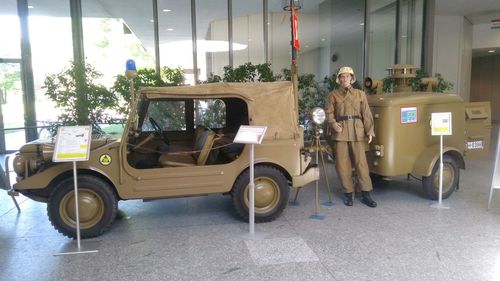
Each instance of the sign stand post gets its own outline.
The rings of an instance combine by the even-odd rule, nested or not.
[[[432,203],[431,207],[442,209],[449,209],[450,207],[446,205],[443,205],[442,201],[443,177],[443,135],[452,135],[452,117],[451,112],[446,112],[442,113],[432,113],[431,122],[432,135],[439,135],[440,137],[439,173],[439,192],[438,203]]]
[[[255,211],[255,194],[254,173],[254,144],[250,144],[250,177],[249,182],[250,180],[249,187],[249,205],[250,203],[249,210],[249,232],[250,234],[254,234]]]
[[[233,142],[236,143],[250,144],[249,167],[250,171],[249,188],[249,234],[254,236],[255,230],[254,226],[255,222],[255,196],[254,173],[254,144],[261,144],[264,136],[268,126],[253,126],[241,125],[235,137]]]
[[[61,126],[58,130],[54,151],[53,160],[55,162],[73,162],[74,191],[75,209],[75,220],[77,236],[77,246],[75,250],[74,243],[69,243],[63,246],[61,252],[54,255],[63,255],[89,253],[97,253],[99,250],[91,249],[87,245],[86,249],[82,249],[81,243],[78,198],[77,170],[76,161],[88,161],[89,157],[92,126]]]
[[[500,129],[498,133],[497,145],[495,163],[493,173],[491,186],[488,203],[487,210],[490,210],[494,189],[500,189]]]

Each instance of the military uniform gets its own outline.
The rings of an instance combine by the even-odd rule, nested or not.
[[[365,153],[365,137],[370,136],[375,136],[373,118],[364,92],[353,88],[350,86],[344,89],[337,89],[332,91],[328,97],[326,113],[329,133],[331,138],[334,142],[334,151],[336,159],[336,170],[341,182],[344,193],[349,194],[354,192],[354,186],[352,180],[352,165],[349,151],[351,151],[360,186],[363,192],[368,192],[372,190],[372,183],[369,174],[369,170]],[[333,127],[336,122],[342,127],[342,132],[336,132]]]

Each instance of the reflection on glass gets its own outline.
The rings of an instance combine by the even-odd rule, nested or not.
[[[275,73],[279,73],[283,68],[290,69],[291,61],[291,46],[290,13],[283,12],[282,3],[284,1],[278,0],[268,0],[268,22],[269,36],[268,34],[269,46],[268,52],[269,58],[269,62],[271,63],[272,69]],[[301,36],[304,33],[302,29],[302,19],[299,14],[299,39],[302,40]],[[299,71],[301,71],[301,66],[299,66]],[[300,53],[299,58],[300,60]]]
[[[20,45],[20,37],[19,20],[16,14],[16,10],[12,11],[9,11],[7,15],[0,15],[0,26],[3,28],[0,28],[0,38],[2,38],[2,42],[0,45],[0,58],[21,58]],[[10,28],[4,28],[8,26]]]
[[[210,73],[221,76],[223,75],[223,67],[229,64],[228,19],[227,0],[213,0],[209,1],[197,1],[196,5],[197,41],[197,63],[200,71],[199,76],[199,80],[205,80]],[[244,46],[233,46],[233,49],[240,49]],[[205,12],[211,10],[210,14]]]
[[[158,1],[158,17],[160,60],[160,66],[177,67],[183,68],[185,74],[185,84],[194,84],[193,57],[191,14],[191,0],[167,0],[165,1]],[[149,53],[154,54],[154,49],[151,49]],[[151,31],[153,24],[151,23]],[[150,36],[152,37],[152,31]]]
[[[363,76],[363,53],[364,31],[364,0],[351,0],[347,6],[345,2],[333,1],[329,1],[329,5],[324,4],[319,7],[322,18],[320,26],[323,26],[329,22],[328,29],[323,27],[323,32],[320,40],[324,38],[327,46],[324,50],[325,54],[323,59],[324,63],[322,72],[324,77],[324,71],[328,70],[329,75],[335,74],[341,66],[348,66],[352,67],[357,78],[361,80]]]
[[[363,22],[364,14],[364,0],[350,0],[348,5],[331,0],[322,2],[302,1],[302,7],[299,11],[299,37],[301,48],[298,57],[298,68],[299,74],[314,74],[316,80],[321,81],[324,77],[333,75],[341,66],[346,65],[352,66],[356,73],[361,73],[363,66],[363,42],[364,26],[359,24]],[[283,68],[290,68],[291,60],[291,47],[290,14],[282,9],[282,0],[269,0],[269,32],[270,58],[274,71],[279,71]]]
[[[387,71],[385,70],[394,64],[395,48],[395,33],[396,5],[396,1],[392,0],[373,0],[368,2],[369,6],[369,60],[368,64],[369,68],[369,76],[373,79],[382,79],[387,76]]]
[[[400,29],[399,31],[400,41],[400,49],[398,53],[398,62],[405,64],[411,64],[421,69],[421,59],[423,23],[423,0],[402,0],[400,4],[400,14],[401,21],[399,25]]]
[[[6,150],[18,150],[21,144],[25,143],[25,129],[11,129],[14,128],[20,128],[24,127],[24,115],[23,98],[23,94],[21,82],[21,75],[20,64],[14,63],[0,63],[0,98],[1,108],[0,115],[4,129]]]
[[[264,53],[263,30],[263,8],[262,1],[234,0],[232,5],[233,9],[233,42],[247,47],[234,50],[234,67],[250,62],[254,64],[258,64],[265,63]]]
[[[86,61],[98,70],[103,76],[99,82],[109,88],[113,86],[116,76],[125,72],[125,63],[127,59],[133,59],[139,68],[146,68],[144,67],[154,68],[154,59],[146,50],[134,33],[133,25],[138,19],[135,18],[130,27],[126,22],[127,18],[122,19],[116,18],[102,18],[86,17],[85,3],[82,3],[83,17],[83,36]],[[146,22],[150,18],[141,18]]]

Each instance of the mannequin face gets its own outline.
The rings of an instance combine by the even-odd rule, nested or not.
[[[342,88],[345,88],[352,84],[351,83],[352,78],[351,74],[347,73],[343,73],[339,75],[339,79],[340,85]]]

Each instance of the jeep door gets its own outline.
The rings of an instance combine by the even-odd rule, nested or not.
[[[222,149],[232,145],[232,141],[228,141],[224,144],[217,143],[223,136],[232,133],[223,131],[238,128],[234,117],[228,119],[228,115],[234,116],[239,115],[248,116],[244,101],[235,102],[230,99],[191,99],[167,98],[147,99],[143,97],[139,104],[138,109],[126,138],[126,145],[122,146],[123,166],[123,191],[122,197],[133,198],[155,198],[228,192],[231,188],[239,169],[230,163],[237,158],[243,147],[232,156],[223,154]],[[234,105],[232,110],[227,108],[227,104]]]

